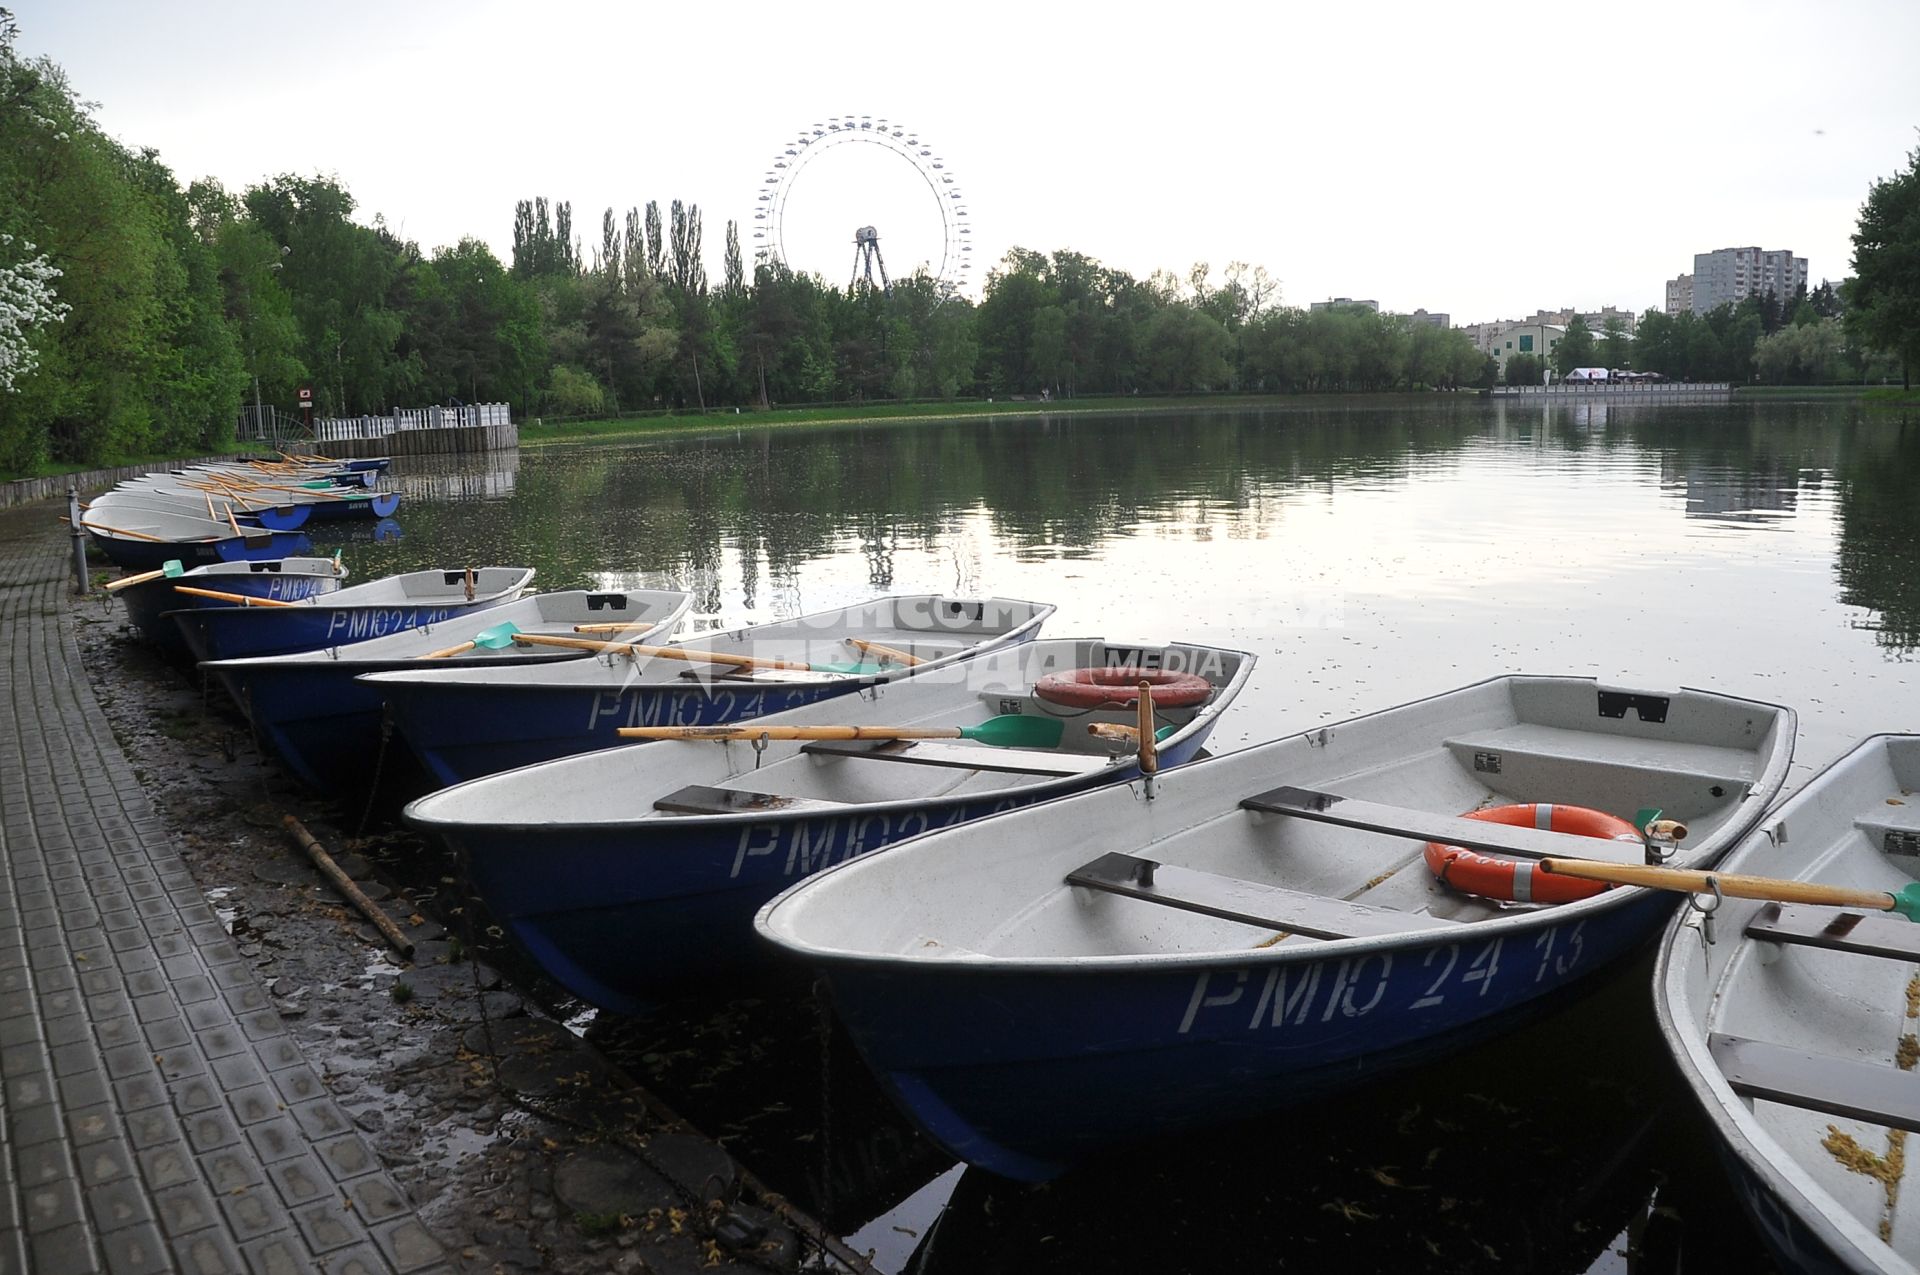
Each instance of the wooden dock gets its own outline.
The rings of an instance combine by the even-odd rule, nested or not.
[[[317,419],[314,423],[314,437],[310,445],[319,454],[335,457],[374,454],[398,457],[437,454],[472,454],[518,448],[518,424],[512,420],[509,405],[497,403],[401,410],[391,415]]]

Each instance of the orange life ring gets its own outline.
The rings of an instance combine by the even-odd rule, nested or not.
[[[1489,856],[1439,842],[1427,842],[1424,853],[1425,862],[1437,880],[1460,891],[1484,897],[1517,902],[1560,903],[1590,898],[1612,887],[1604,883],[1543,872],[1537,863]],[[1641,834],[1627,821],[1590,808],[1541,803],[1508,805],[1470,812],[1461,817],[1474,820],[1642,844]]]
[[[1206,702],[1213,692],[1212,684],[1198,674],[1125,666],[1096,667],[1047,674],[1035,684],[1034,693],[1038,698],[1060,705],[1088,709],[1106,706],[1135,707],[1139,699],[1138,684],[1143,681],[1151,685],[1154,705],[1161,708],[1192,707]]]

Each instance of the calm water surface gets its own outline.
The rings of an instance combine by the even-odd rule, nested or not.
[[[682,587],[696,594],[693,629],[757,624],[889,592],[991,593],[1058,603],[1048,635],[1215,643],[1259,654],[1253,682],[1213,737],[1219,751],[1509,672],[1585,674],[1644,687],[1698,686],[1792,705],[1802,716],[1794,784],[1873,731],[1920,729],[1920,500],[1920,421],[1843,404],[1516,407],[1471,399],[1376,406],[779,430],[535,449],[465,465],[422,460],[401,471],[403,535],[346,546],[360,578],[425,566],[534,564],[542,587]],[[1372,1087],[1347,1100],[1175,1145],[1134,1150],[1036,1191],[957,1171],[894,1119],[801,984],[652,1023],[600,1023],[594,1031],[766,1176],[897,1270],[1597,1269],[1765,1268],[1654,1036],[1644,960],[1580,1001],[1439,1071]]]

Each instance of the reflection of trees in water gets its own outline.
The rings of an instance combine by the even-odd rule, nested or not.
[[[1920,431],[1904,417],[1897,422],[1863,429],[1840,472],[1840,537],[1834,565],[1842,602],[1876,611],[1878,617],[1868,624],[1880,645],[1902,654],[1920,645]]]
[[[607,573],[670,575],[695,592],[696,611],[717,610],[729,570],[739,571],[747,605],[789,590],[803,564],[853,543],[866,560],[874,589],[892,588],[897,553],[930,551],[953,557],[956,579],[978,578],[979,546],[952,544],[977,509],[1000,544],[1046,556],[1075,554],[1174,508],[1223,510],[1236,520],[1269,517],[1274,498],[1303,487],[1329,490],[1353,479],[1402,482],[1423,457],[1452,451],[1481,427],[1473,411],[1312,410],[1269,413],[1023,418],[881,428],[761,432],[743,437],[685,439],[650,445],[545,450],[526,457],[512,506],[441,506],[427,520],[475,551],[537,564],[546,588],[579,587]]]
[[[1044,559],[1083,556],[1144,523],[1176,516],[1198,536],[1263,536],[1299,493],[1404,484],[1473,441],[1635,457],[1669,492],[1684,493],[1688,513],[1732,524],[1792,509],[1833,475],[1841,515],[1837,571],[1842,601],[1879,612],[1879,641],[1901,651],[1920,644],[1920,515],[1910,494],[1920,485],[1920,441],[1897,421],[1825,404],[1611,407],[1602,417],[1570,405],[1522,410],[1467,400],[1455,404],[1099,417],[1055,416],[882,427],[776,430],[628,445],[530,450],[522,453],[514,499],[415,504],[405,512],[409,537],[398,546],[348,550],[356,570],[369,575],[440,563],[450,544],[475,562],[532,563],[544,588],[582,587],[607,576],[671,580],[695,593],[696,615],[718,613],[737,573],[748,607],[800,605],[797,583],[807,562],[853,547],[861,554],[875,592],[894,588],[899,554],[928,554],[953,564],[953,588],[964,591],[981,577],[982,558],[998,550]]]

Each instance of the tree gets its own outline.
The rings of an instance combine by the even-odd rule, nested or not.
[[[1599,348],[1600,363],[1610,369],[1623,369],[1630,366],[1632,342],[1626,331],[1624,322],[1616,315],[1610,315],[1605,320],[1602,339]]]
[[[1510,385],[1537,385],[1541,383],[1545,365],[1540,356],[1532,353],[1516,353],[1508,357],[1505,363],[1505,382]]]
[[[1563,378],[1575,368],[1593,366],[1596,352],[1593,334],[1582,316],[1575,314],[1570,320],[1564,336],[1552,352],[1551,357],[1555,372]]]
[[[1913,373],[1920,360],[1920,147],[1914,148],[1905,171],[1874,183],[1861,212],[1853,240],[1853,283],[1848,295],[1847,328],[1863,345],[1894,355],[1901,364],[1903,385],[1911,390]]]

